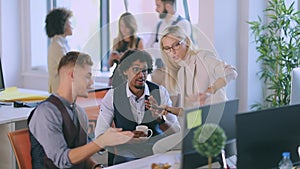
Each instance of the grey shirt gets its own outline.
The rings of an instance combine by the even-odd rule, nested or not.
[[[48,158],[52,160],[55,165],[59,168],[66,168],[73,167],[68,156],[68,152],[71,150],[67,146],[66,140],[65,140],[62,127],[63,119],[61,113],[55,105],[49,102],[44,102],[37,107],[30,121],[29,127],[30,131],[37,140],[43,147],[46,154]],[[88,124],[88,119],[86,114],[84,110],[76,104],[76,109],[78,116],[79,121],[83,129],[87,132]],[[54,94],[57,97],[62,101],[66,108],[69,114],[71,119],[74,120],[74,114],[71,108],[71,103],[70,103],[58,95]]]

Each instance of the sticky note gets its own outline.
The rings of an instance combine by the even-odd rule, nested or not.
[[[202,110],[196,110],[192,112],[189,112],[187,115],[187,128],[190,129],[201,125],[202,121]]]

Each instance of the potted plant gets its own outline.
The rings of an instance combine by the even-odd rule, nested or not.
[[[217,124],[207,123],[202,125],[195,131],[193,141],[193,145],[199,154],[200,154],[208,158],[208,165],[209,169],[211,169],[212,157],[216,157],[221,151],[224,148],[226,141],[227,138],[223,129],[218,126]]]
[[[299,66],[300,48],[300,26],[299,11],[295,11],[294,6],[294,2],[289,6],[286,5],[284,0],[268,0],[268,7],[264,10],[266,23],[261,17],[258,17],[258,21],[253,21],[247,22],[250,24],[250,28],[255,38],[256,48],[260,55],[257,59],[257,62],[261,63],[261,70],[258,72],[260,79],[264,81],[266,85],[266,89],[264,95],[264,102],[255,104],[250,107],[253,109],[260,109],[272,107],[277,107],[289,104],[290,100],[290,90],[291,78],[290,73],[292,69]]]

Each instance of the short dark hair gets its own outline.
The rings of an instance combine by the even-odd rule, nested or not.
[[[87,54],[75,51],[71,51],[69,52],[61,58],[60,63],[59,61],[58,71],[58,73],[60,69],[65,66],[75,66],[75,64],[83,67],[85,64],[88,65],[92,66],[93,64],[91,57]]]
[[[134,62],[138,60],[142,62],[146,62],[148,67],[149,73],[151,73],[153,69],[153,61],[151,55],[147,52],[143,50],[127,50],[123,55],[120,61],[119,68],[121,72],[125,72],[132,64]]]
[[[127,70],[128,70],[132,63],[138,60],[142,62],[146,62],[148,67],[148,73],[151,73],[153,69],[153,63],[151,55],[147,52],[142,50],[132,50],[130,49],[125,52],[122,57],[119,64],[114,71],[112,78],[112,87],[114,88],[119,86],[125,82],[126,80],[126,78],[124,74],[123,73]]]
[[[50,38],[54,37],[55,35],[59,35],[64,33],[65,31],[65,25],[68,19],[73,15],[72,11],[69,10],[65,8],[57,8],[53,9],[47,14],[45,22],[45,28],[47,36]]]

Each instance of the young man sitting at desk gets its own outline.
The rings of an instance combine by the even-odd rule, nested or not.
[[[110,128],[102,135],[91,142],[87,144],[87,129],[88,127],[87,116],[83,109],[76,104],[76,97],[88,97],[88,91],[93,83],[92,78],[91,67],[93,63],[89,55],[78,52],[68,52],[61,60],[58,67],[59,79],[59,86],[57,91],[49,97],[46,101],[42,103],[34,110],[31,113],[28,120],[29,125],[31,146],[32,166],[37,169],[44,168],[46,169],[61,168],[85,169],[100,168],[90,157],[95,153],[107,146],[111,146],[126,143],[133,137],[133,133],[128,131],[123,131],[119,128]]]
[[[148,96],[152,96],[160,103],[164,105],[172,105],[169,95],[166,89],[162,86],[157,85],[146,80],[147,76],[152,70],[152,59],[149,53],[145,51],[135,50],[127,50],[124,54],[117,69],[125,78],[126,80],[116,88],[110,89],[103,99],[99,116],[98,117],[95,132],[96,136],[101,135],[114,123],[116,127],[124,128],[122,129],[132,131],[135,133],[134,140],[124,145],[116,146],[117,152],[114,158],[114,164],[125,162],[136,159],[145,157],[153,154],[152,149],[153,144],[158,140],[162,138],[167,134],[171,134],[180,130],[180,126],[176,116],[172,114],[169,114],[165,116],[161,116],[145,109],[145,102],[148,98]],[[140,133],[134,130],[137,128],[135,127],[142,124],[148,126],[153,132],[153,136],[146,140],[140,138]]]

